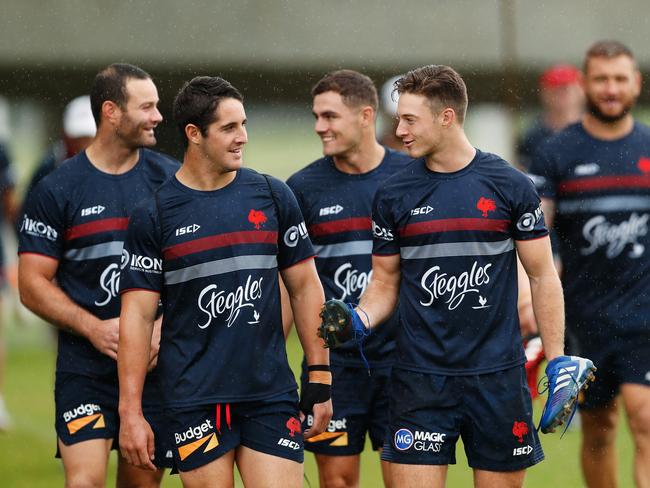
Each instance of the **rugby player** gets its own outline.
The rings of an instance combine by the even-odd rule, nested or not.
[[[357,303],[371,276],[372,229],[371,224],[372,199],[379,184],[406,165],[410,157],[378,144],[376,139],[375,126],[378,102],[377,89],[370,78],[353,70],[340,70],[325,75],[312,89],[315,130],[322,142],[324,156],[290,177],[287,183],[296,196],[317,254],[316,265],[327,299],[336,298],[349,303]],[[304,448],[315,453],[318,466],[321,487],[359,487],[360,455],[364,448],[367,432],[370,436],[373,449],[378,450],[383,445],[388,418],[387,382],[393,357],[397,319],[396,315],[380,326],[364,345],[364,352],[372,371],[370,377],[356,345],[352,342],[330,352],[333,381],[332,396],[334,415],[326,432],[307,441]],[[382,462],[383,479],[388,483],[387,463]],[[303,363],[303,385],[307,379],[306,367]]]
[[[329,355],[316,336],[318,313],[324,296],[313,259],[314,252],[296,199],[284,183],[242,166],[243,148],[247,141],[246,116],[240,92],[223,78],[203,76],[186,83],[174,100],[174,116],[186,148],[182,168],[132,215],[125,250],[132,259],[123,272],[121,328],[118,361],[120,381],[121,449],[131,462],[150,469],[154,435],[141,412],[140,401],[153,323],[160,298],[164,307],[159,367],[168,434],[181,479],[185,487],[232,486],[235,462],[246,487],[302,487],[303,436],[300,417],[313,412],[313,424],[304,434],[305,439],[323,432],[331,418]],[[287,288],[296,325],[307,360],[309,377],[298,406],[297,386],[287,361],[281,312],[278,269]]]
[[[578,354],[590,356],[600,368],[599,380],[585,394],[580,410],[582,423],[582,468],[587,485],[591,487],[617,487],[617,459],[615,444],[619,421],[618,406],[621,402],[627,416],[635,447],[634,475],[637,486],[650,486],[650,326],[648,320],[650,309],[650,199],[647,194],[650,183],[650,129],[634,120],[631,112],[641,91],[641,77],[633,54],[629,48],[616,41],[596,42],[587,52],[583,66],[582,83],[587,99],[587,110],[580,122],[571,125],[541,148],[530,170],[540,192],[548,226],[554,225],[559,237],[559,250],[564,269],[562,276],[566,301],[567,331]]]
[[[147,149],[157,142],[153,131],[163,118],[157,108],[158,100],[157,89],[150,76],[138,67],[127,64],[112,64],[98,73],[91,89],[91,107],[97,126],[97,134],[90,146],[69,160],[40,181],[27,201],[19,232],[19,289],[22,302],[35,313],[58,328],[58,350],[55,391],[56,425],[58,452],[62,458],[67,487],[105,486],[109,451],[116,445],[119,429],[118,404],[117,359],[120,303],[118,292],[121,269],[128,264],[128,257],[123,251],[123,242],[129,217],[137,202],[149,195],[177,170],[178,162]],[[157,469],[151,472],[135,467],[118,458],[118,486],[159,486],[164,466],[170,465],[171,450],[158,443],[156,454]],[[160,428],[161,409],[157,390],[152,381],[147,381],[144,410],[155,429]],[[159,341],[155,335],[152,339],[152,354],[146,358],[148,365],[153,365]]]
[[[529,278],[535,314],[549,360],[549,385],[560,402],[550,402],[541,420],[542,431],[550,431],[563,421],[593,366],[590,361],[563,356],[563,306],[561,286],[553,262],[539,198],[530,180],[499,157],[473,148],[462,129],[467,106],[467,92],[461,76],[448,66],[427,66],[411,71],[397,81],[399,123],[397,131],[411,157],[418,158],[379,187],[373,205],[373,277],[359,303],[359,314],[348,306],[351,325],[356,334],[383,322],[393,313],[399,298],[399,323],[395,361],[391,377],[389,430],[381,458],[391,463],[390,474],[394,487],[444,486],[448,465],[455,463],[455,443],[462,436],[476,486],[522,486],[526,468],[542,461],[543,453],[533,423],[531,401],[524,370],[525,360],[517,314],[517,253]],[[573,381],[557,383],[558,372],[570,370]],[[325,313],[340,306],[331,302],[325,305]],[[324,327],[320,333],[331,343]]]

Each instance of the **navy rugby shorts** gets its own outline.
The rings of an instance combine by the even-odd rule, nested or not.
[[[364,449],[367,432],[374,451],[382,447],[387,432],[388,420],[388,382],[390,378],[390,366],[374,367],[370,376],[366,368],[354,366],[331,365],[333,381],[332,388],[333,416],[326,431],[305,441],[305,450],[318,454],[337,456],[354,455],[361,453]],[[309,414],[302,425],[305,430],[313,424],[313,417]],[[307,381],[307,372],[303,369],[301,380],[303,389]]]
[[[297,391],[292,391],[265,400],[213,405],[204,405],[189,409],[170,409],[165,411],[167,435],[171,444],[176,468],[181,472],[190,471],[212,462],[231,450],[241,445],[256,451],[302,463],[304,456],[303,436],[299,417]]]
[[[591,383],[588,389],[581,392],[579,400],[579,408],[585,410],[605,407],[618,395],[622,384],[636,384],[650,386],[650,333],[641,334],[619,335],[607,340],[603,339],[588,342],[571,336],[573,345],[571,353],[592,360],[597,369],[595,382]]]
[[[102,377],[93,377],[64,372],[57,372],[55,383],[55,407],[56,415],[55,426],[58,437],[66,446],[93,439],[113,439],[112,449],[118,449],[119,431],[118,397],[119,389],[117,380],[114,376]],[[160,468],[173,466],[172,450],[168,444],[163,424],[162,408],[153,408],[145,404],[143,408],[145,418],[150,424],[155,436],[155,445],[154,464]],[[57,443],[56,457],[60,457]],[[145,394],[150,393],[148,388]]]
[[[493,373],[467,376],[445,376],[394,369],[391,379],[390,424],[381,459],[396,464],[441,465],[456,464],[455,446],[458,439],[462,438],[469,465],[476,469],[503,472],[525,469],[543,460],[544,456],[533,421],[531,396],[527,385],[524,365],[518,367]]]

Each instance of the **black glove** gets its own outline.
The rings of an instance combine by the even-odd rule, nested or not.
[[[309,382],[305,385],[301,392],[301,396],[299,404],[299,410],[306,414],[312,413],[314,404],[321,403],[328,401],[331,397],[331,375],[329,366],[323,365],[314,365],[308,367],[309,375]]]
[[[371,331],[366,328],[353,306],[339,300],[332,299],[325,302],[320,313],[322,321],[317,333],[325,342],[325,347],[332,348],[338,347],[343,343],[353,338],[358,338],[361,342]]]

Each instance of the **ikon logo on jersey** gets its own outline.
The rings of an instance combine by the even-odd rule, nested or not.
[[[96,205],[91,207],[85,208],[81,210],[81,216],[98,215],[102,213],[105,209],[105,207],[100,205]]]
[[[180,459],[184,460],[199,449],[203,448],[201,452],[205,453],[219,446],[216,432],[214,432],[214,428],[210,420],[207,419],[198,426],[190,427],[185,431],[180,433],[174,433],[174,437]],[[179,446],[178,445],[190,440],[190,442]]]
[[[321,208],[319,211],[319,216],[335,215],[339,213],[343,210],[342,206],[337,204],[333,206]]]
[[[394,236],[390,230],[377,225],[373,219],[372,224],[373,236],[377,238],[382,239],[388,241],[394,241]]]
[[[193,224],[187,226],[176,229],[175,234],[175,236],[179,236],[189,234],[191,234],[197,231],[201,228],[201,226],[197,224]]]
[[[477,203],[476,208],[482,212],[482,217],[488,217],[488,213],[496,211],[496,205],[494,200],[482,197],[481,197]]]
[[[248,215],[248,221],[254,225],[256,230],[260,230],[262,225],[267,222],[267,218],[263,211],[251,209]]]
[[[284,235],[284,243],[289,247],[296,247],[300,239],[305,239],[308,235],[306,225],[304,221],[296,226],[295,225],[288,228]]]
[[[130,258],[130,269],[135,271],[139,271],[149,273],[154,273],[158,274],[162,273],[162,259],[132,254]]]
[[[105,422],[103,414],[101,412],[101,407],[96,404],[88,403],[86,404],[82,404],[73,409],[63,413],[63,418],[70,434],[74,434],[86,426],[92,425],[92,429],[96,429],[105,428]]]
[[[343,418],[330,420],[326,431],[320,434],[307,439],[306,442],[314,443],[315,442],[322,442],[328,445],[338,447],[348,446],[349,440],[347,429],[347,418],[343,417]],[[308,415],[307,420],[307,425],[312,427],[314,420],[313,415]]]
[[[58,235],[57,231],[50,226],[40,221],[34,219],[30,219],[25,213],[19,231],[32,236],[37,237],[43,237],[49,240],[54,241],[57,239]]]

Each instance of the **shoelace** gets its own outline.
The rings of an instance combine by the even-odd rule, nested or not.
[[[560,368],[553,374],[545,376],[539,380],[537,387],[538,395],[542,395],[548,391],[549,391],[551,384],[555,384],[555,379],[562,373],[567,373],[576,386],[580,386],[573,373],[564,368]],[[561,437],[562,438],[566,432],[574,416],[577,409],[577,400],[573,402],[571,414],[565,424]],[[542,418],[549,407],[549,401],[546,401],[542,414]],[[537,429],[539,431],[541,425],[541,421]],[[542,384],[543,389],[540,391],[540,384]],[[541,383],[545,381],[545,383]]]
[[[371,333],[371,329],[365,327],[354,309],[356,307],[365,315],[368,325],[370,325],[370,321],[366,312],[358,306],[358,304],[347,303],[348,308],[350,309],[352,320],[353,338],[358,344],[360,355],[367,369],[369,377],[371,375],[369,364],[363,350],[363,343],[366,337],[368,337]]]

